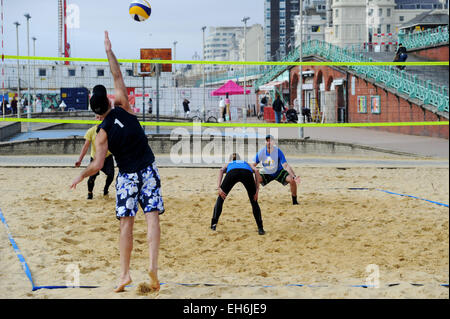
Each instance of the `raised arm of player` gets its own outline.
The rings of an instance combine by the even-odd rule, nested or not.
[[[115,105],[119,106],[127,111],[132,114],[134,113],[129,103],[128,98],[127,90],[124,81],[120,68],[119,64],[112,50],[112,46],[110,41],[109,36],[107,31],[105,31],[105,48],[114,82],[115,92]]]
[[[108,149],[108,143],[107,136],[106,132],[101,128],[96,137],[95,142],[96,150],[96,154],[94,159],[82,173],[76,178],[73,181],[70,188],[75,189],[77,185],[85,178],[91,176],[95,174],[103,168],[104,163]]]

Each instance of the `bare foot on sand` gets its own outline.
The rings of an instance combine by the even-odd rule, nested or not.
[[[122,277],[120,282],[121,282],[114,291],[115,292],[117,293],[122,292],[124,291],[126,286],[130,284],[132,281],[131,277],[128,275],[124,277]]]
[[[157,275],[155,271],[149,271],[150,281],[150,289],[153,291],[159,291],[160,287],[160,284]]]

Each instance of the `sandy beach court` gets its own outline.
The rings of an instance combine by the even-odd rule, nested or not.
[[[161,242],[159,268],[160,281],[164,283],[158,293],[143,293],[138,287],[147,281],[148,257],[145,220],[141,211],[137,215],[134,231],[134,247],[131,262],[132,287],[119,294],[112,292],[119,275],[119,251],[118,246],[119,224],[115,217],[115,192],[112,186],[109,199],[102,196],[105,177],[103,173],[97,178],[93,201],[87,201],[86,179],[73,192],[68,188],[81,169],[69,168],[0,168],[0,206],[10,231],[29,267],[36,286],[65,284],[72,279],[70,269],[79,269],[81,285],[100,286],[92,289],[64,289],[31,291],[31,286],[11,245],[4,225],[0,225],[0,298],[194,298],[449,298],[449,289],[440,285],[449,283],[449,208],[422,200],[389,194],[375,189],[380,189],[449,204],[449,169],[436,167],[385,169],[375,167],[339,169],[333,167],[293,168],[302,179],[299,189],[300,206],[291,205],[289,188],[273,182],[260,191],[260,203],[266,235],[259,237],[244,187],[239,183],[228,196],[216,233],[208,229],[217,196],[215,192],[218,169],[160,168],[166,212],[161,217]],[[360,288],[349,286],[365,284],[373,271],[368,265],[376,265],[379,272],[379,288]],[[300,287],[295,284],[327,286],[323,287],[306,286]],[[351,190],[347,188],[370,188],[366,190]],[[200,285],[183,287],[182,283]]]

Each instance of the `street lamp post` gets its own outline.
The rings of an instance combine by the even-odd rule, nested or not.
[[[299,72],[298,92],[297,96],[299,116],[298,117],[298,123],[304,123],[304,118],[302,114],[303,102],[303,86],[302,88],[303,80],[303,74],[301,62],[302,62],[303,52],[302,48],[303,44],[303,0],[300,0],[299,16],[300,20],[300,32],[299,37],[300,41],[299,52],[299,63],[300,61]],[[300,138],[304,138],[304,128],[302,125],[299,129],[299,136]]]
[[[247,103],[246,86],[247,88],[246,79],[246,64],[244,63],[244,104],[243,115],[244,123],[246,122],[247,118]],[[244,17],[242,20],[243,23],[244,21],[244,61],[245,63],[247,59],[247,46],[246,35],[247,21],[251,18],[249,17]]]
[[[33,87],[34,103],[34,107],[36,112],[37,112],[36,107],[36,99],[37,101],[36,92],[36,60],[34,60],[33,65]],[[33,43],[33,55],[35,58],[36,54],[36,42],[37,38],[36,37],[32,37]]]
[[[176,116],[177,93],[176,76],[176,64],[173,64],[173,76],[174,94],[174,100],[173,111],[173,115]],[[174,48],[174,55],[173,53],[174,58],[172,59],[176,60],[176,46],[178,42],[176,41],[173,42]]]
[[[21,105],[20,86],[20,63],[18,58],[17,60],[17,82],[18,80],[17,89],[17,115],[19,119],[20,117],[21,109]],[[19,56],[19,38],[18,33],[19,35],[18,28],[20,25],[20,23],[18,22],[14,22],[14,23],[16,26],[16,34],[17,52],[17,56]]]
[[[30,119],[32,110],[31,103],[31,94],[30,90],[31,84],[31,73],[30,64],[30,60],[29,58],[27,63],[28,67],[28,96],[27,111],[28,119]],[[30,56],[30,52],[29,23],[30,18],[31,20],[31,15],[27,13],[24,15],[27,20],[27,53],[28,57]],[[31,124],[29,121],[28,126],[28,132],[31,132]]]
[[[203,116],[203,122],[205,122],[206,114],[206,96],[205,78],[205,64],[202,65],[203,71],[203,110],[202,108]],[[205,61],[205,32],[206,26],[204,26],[202,27],[203,37],[203,61]]]

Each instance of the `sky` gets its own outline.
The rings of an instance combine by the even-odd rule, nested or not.
[[[72,28],[68,30],[69,42],[71,46],[71,57],[84,58],[105,58],[104,45],[104,31],[108,30],[114,52],[118,59],[139,59],[140,48],[173,48],[174,41],[178,42],[176,46],[176,60],[191,60],[196,51],[201,56],[203,36],[201,28],[206,25],[205,37],[207,37],[209,27],[220,26],[243,26],[242,17],[249,17],[248,26],[258,23],[264,25],[264,0],[149,0],[152,10],[151,18],[143,22],[135,22],[128,13],[128,7],[132,0],[68,0],[68,4],[76,5],[79,9],[79,28]],[[32,16],[30,23],[30,55],[33,55],[33,44],[32,37],[36,37],[36,56],[56,57],[58,53],[58,0],[3,0],[4,6],[4,55],[16,55],[17,51],[15,21],[19,21],[19,55],[27,55],[27,21],[23,14],[28,13]]]

